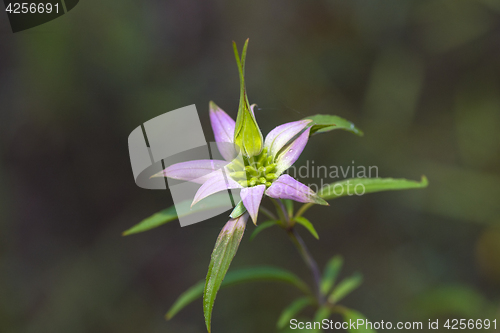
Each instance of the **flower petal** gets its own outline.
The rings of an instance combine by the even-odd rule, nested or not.
[[[207,180],[198,190],[193,200],[192,206],[204,198],[208,196],[217,192],[229,189],[242,188],[242,186],[235,181],[230,177],[225,169],[220,169],[206,175]]]
[[[229,162],[218,160],[195,160],[173,164],[160,172],[150,177],[167,177],[175,179],[190,181],[201,184],[208,180],[208,175],[213,172],[224,167]]]
[[[298,202],[307,203],[314,203],[324,205],[328,205],[328,203],[320,197],[312,190],[307,186],[301,183],[290,176],[286,174],[284,174],[275,181],[272,184],[265,192],[268,196],[278,199],[290,199]]]
[[[257,218],[260,205],[266,186],[264,185],[258,185],[258,186],[243,188],[240,193],[240,197],[241,197],[244,205],[251,217],[254,224],[257,225]]]
[[[268,153],[274,156],[292,139],[306,127],[313,120],[305,119],[307,120],[302,120],[283,124],[275,128],[270,132],[268,134],[265,139],[265,144],[264,146],[268,149]]]
[[[305,147],[308,141],[309,136],[311,127],[309,127],[294,141],[286,147],[284,151],[280,153],[276,160],[277,165],[276,169],[277,169],[276,173],[280,174],[294,164],[295,162],[301,154]]]
[[[211,123],[214,134],[215,140],[217,143],[218,148],[221,154],[225,159],[229,161],[234,158],[235,154],[234,141],[235,121],[226,113],[221,109],[213,102],[210,102],[209,110]]]

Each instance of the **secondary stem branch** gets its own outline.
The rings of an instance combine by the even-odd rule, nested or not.
[[[321,293],[320,287],[321,279],[321,275],[320,271],[316,262],[310,253],[308,249],[303,240],[294,228],[288,229],[288,234],[291,240],[297,248],[302,257],[310,269],[312,273],[316,291],[316,295],[319,305],[323,304],[323,297]]]

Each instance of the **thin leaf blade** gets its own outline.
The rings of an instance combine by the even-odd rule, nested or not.
[[[183,201],[175,206],[172,206],[157,213],[143,220],[139,223],[132,227],[122,233],[123,236],[144,232],[160,226],[164,224],[185,216],[203,211],[227,206],[228,198],[226,194],[216,194],[206,198],[195,205],[191,207],[192,200]],[[180,212],[187,212],[181,215],[177,215],[176,206]]]
[[[343,316],[344,322],[350,323],[351,322],[358,322],[358,320],[362,320],[366,323],[367,319],[364,315],[359,312],[358,311],[346,308],[343,308],[341,312],[342,316]],[[375,329],[371,329],[365,325],[360,325],[355,328],[351,328],[351,325],[348,325],[347,331],[353,333],[376,333]]]
[[[283,329],[289,321],[295,317],[298,314],[305,308],[310,305],[314,305],[314,300],[309,297],[303,297],[296,300],[283,310],[278,320],[277,325],[278,329]]]
[[[311,119],[314,123],[311,129],[310,134],[311,135],[318,133],[322,133],[327,132],[338,129],[346,130],[359,136],[363,136],[365,134],[351,122],[345,119],[338,116],[332,115],[327,115],[319,114],[312,116],[307,117],[304,119]]]
[[[326,266],[324,275],[322,279],[320,287],[322,294],[326,295],[330,292],[340,271],[343,264],[343,260],[342,256],[338,255],[328,261]]]
[[[300,216],[295,218],[295,221],[303,226],[317,239],[319,239],[319,236],[312,223],[307,219],[304,217]]]
[[[126,236],[146,231],[160,226],[166,223],[176,220],[178,216],[174,206],[172,206],[157,213],[143,220],[139,223],[132,227],[122,233],[123,236]]]
[[[357,273],[350,277],[345,279],[338,284],[334,289],[330,295],[328,299],[330,302],[334,304],[338,302],[342,299],[361,285],[363,278],[361,274]]]
[[[258,234],[264,230],[273,226],[277,224],[277,221],[271,220],[270,221],[266,221],[258,225],[253,232],[250,237],[250,241],[252,241]]]
[[[236,270],[227,273],[222,283],[221,288],[227,287],[248,282],[257,282],[261,281],[285,283],[294,286],[306,294],[313,295],[306,283],[299,278],[294,274],[286,270],[279,268],[263,266]],[[197,299],[203,296],[205,281],[201,281],[180,295],[171,307],[166,315],[166,319],[169,320],[185,307]]]
[[[345,196],[360,195],[370,193],[393,190],[399,190],[425,188],[429,185],[426,177],[422,176],[421,182],[404,179],[382,178],[352,178],[329,184],[321,189],[318,195],[324,199],[327,200],[333,199]]]
[[[211,325],[212,311],[216,296],[229,267],[236,253],[242,238],[246,225],[248,214],[244,214],[237,219],[233,219],[229,220],[222,230],[218,237],[216,244],[212,253],[211,260],[206,279],[205,287],[203,293],[203,306],[206,324],[208,332],[211,333]]]
[[[325,319],[328,319],[331,315],[331,310],[329,307],[325,306],[321,306],[316,312],[314,316],[314,320],[313,320],[316,324],[316,322],[323,323],[321,322]],[[324,331],[321,329],[314,329],[310,332],[313,333],[320,333]]]

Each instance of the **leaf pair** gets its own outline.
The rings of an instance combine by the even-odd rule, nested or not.
[[[221,285],[221,288],[244,283],[251,282],[265,281],[274,282],[279,282],[291,285],[308,295],[312,295],[311,291],[305,282],[292,273],[283,269],[272,267],[256,267],[244,269],[236,270],[228,273]],[[178,312],[198,298],[202,297],[205,287],[205,281],[201,281],[179,296],[166,315],[166,319],[168,320],[175,316]]]
[[[340,256],[335,256],[327,263],[320,286],[320,290],[323,295],[328,295],[328,301],[332,304],[336,304],[342,299],[354,290],[359,287],[362,282],[362,278],[361,274],[357,273],[345,279],[340,282],[335,286],[336,281],[342,267],[343,263],[343,258]]]
[[[259,224],[254,230],[250,237],[250,241],[251,241],[260,233],[264,230],[279,224],[279,221],[271,220],[270,220]],[[300,224],[304,226],[316,239],[320,239],[319,238],[318,234],[314,227],[310,221],[303,217],[295,217],[295,222]]]
[[[357,178],[344,180],[330,184],[325,187],[317,194],[326,200],[328,200],[346,196],[355,192],[356,186],[363,186],[363,193],[372,193],[393,190],[400,190],[416,188],[424,188],[428,186],[427,178],[423,176],[420,182],[404,179],[382,178]],[[131,228],[123,232],[123,236],[143,232],[157,227],[169,222],[176,220],[178,217],[174,205],[157,213],[145,219]],[[193,214],[205,210],[219,207],[223,207],[227,205],[227,195],[223,194],[216,194],[204,199],[203,205],[201,201],[190,210],[182,209],[182,211],[189,211],[184,215]],[[177,205],[189,207],[192,201],[187,200]],[[240,212],[233,214],[238,217]],[[252,239],[256,236],[252,234]],[[272,226],[273,225],[269,225],[265,228]]]
[[[367,321],[366,317],[358,311],[344,307],[337,307],[331,308],[327,306],[322,306],[315,312],[313,321],[322,323],[323,319],[329,319],[333,313],[339,313],[343,318],[346,323],[354,322],[358,323],[358,320],[362,320]],[[307,307],[316,305],[313,298],[303,297],[296,300],[283,310],[278,321],[277,326],[280,329],[284,329],[291,320],[297,317],[297,315]],[[376,331],[365,326],[360,325],[353,329],[351,325],[347,325],[347,331],[353,333],[375,333]],[[310,333],[319,333],[324,332],[321,330],[309,330]]]

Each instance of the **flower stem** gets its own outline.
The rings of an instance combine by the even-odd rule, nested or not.
[[[278,200],[271,198],[272,203],[275,205],[276,211],[280,221],[281,221],[283,226],[286,228],[287,228],[291,225],[289,225],[290,220],[286,211],[282,203],[278,198]]]
[[[313,204],[312,203],[309,203],[302,205],[298,211],[297,212],[295,216],[295,217],[299,217],[303,215],[310,207],[312,207]]]
[[[268,209],[262,206],[260,206],[259,209],[261,212],[272,220],[278,220],[278,218]]]
[[[306,264],[309,268],[311,270],[315,287],[317,302],[321,306],[325,301],[320,289],[321,281],[321,274],[318,266],[315,260],[312,256],[303,240],[294,227],[293,220],[294,217],[289,215],[287,210],[283,202],[279,198],[278,200],[272,199],[272,201],[275,205],[277,209],[277,212],[280,218],[287,227],[285,228],[291,241],[295,245]],[[296,216],[300,216],[303,212],[313,204],[304,204],[298,212]]]
[[[321,276],[320,271],[316,262],[310,253],[308,249],[303,240],[293,227],[288,230],[288,234],[291,240],[296,247],[312,273],[316,291],[317,300],[320,305],[324,303],[323,295],[320,290]]]

